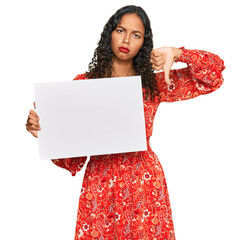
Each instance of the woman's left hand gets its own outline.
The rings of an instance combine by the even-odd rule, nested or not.
[[[169,86],[171,82],[170,83],[169,74],[174,61],[178,60],[179,57],[182,51],[182,50],[177,48],[171,47],[160,47],[162,48],[154,49],[153,49],[151,53],[151,57],[150,61],[152,64],[152,68],[157,71],[163,70],[164,71],[165,79],[166,82]]]

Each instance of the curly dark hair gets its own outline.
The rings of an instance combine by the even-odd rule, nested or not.
[[[155,74],[153,71],[152,66],[150,62],[151,52],[153,48],[153,36],[151,28],[151,24],[149,19],[145,11],[141,7],[133,5],[129,5],[119,9],[114,15],[112,15],[104,27],[101,37],[95,50],[92,60],[89,64],[89,71],[86,72],[86,78],[96,78],[111,77],[112,73],[112,64],[113,52],[111,46],[111,33],[115,30],[124,14],[135,13],[140,17],[142,21],[145,28],[144,42],[140,50],[133,60],[133,64],[137,75],[141,75],[142,83],[142,87],[145,88],[146,92],[145,100],[149,99],[149,93],[152,102],[157,94],[160,100],[159,89],[155,78]]]

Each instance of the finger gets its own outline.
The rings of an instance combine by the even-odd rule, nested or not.
[[[171,83],[169,76],[166,74],[165,75],[165,81],[167,85],[170,85]]]
[[[169,77],[170,69],[169,68],[164,66],[164,70],[163,68],[164,72],[165,81],[167,84],[168,85],[172,84],[171,83]]]
[[[172,63],[173,62],[169,61],[165,63],[163,67],[164,72],[165,80],[168,85],[170,85],[171,82],[170,81],[169,77],[170,71],[172,64]]]
[[[28,120],[28,125],[35,125],[36,127],[40,127],[40,125],[38,121],[31,119]]]
[[[30,110],[30,114],[34,116],[38,119],[40,119],[36,112],[34,110]]]
[[[158,66],[153,64],[152,63],[152,68],[157,71],[159,71],[163,69],[163,65]]]
[[[159,61],[165,60],[164,55],[161,55],[156,57],[153,55],[151,55],[151,60],[158,62]]]
[[[36,126],[32,124],[31,125],[27,124],[26,127],[27,131],[29,131],[30,132],[35,130],[36,131],[40,131],[41,129],[41,128]]]
[[[163,68],[165,75],[165,80],[168,85],[170,84],[169,76],[171,68],[174,62],[174,60],[172,56],[168,56],[166,60]]]
[[[37,122],[39,122],[39,120],[35,115],[29,114],[28,117],[27,122],[31,119]]]
[[[33,106],[34,104],[34,109],[36,109],[36,106],[34,101]]]
[[[40,126],[39,121],[35,116],[29,115],[27,120],[27,124],[30,125],[34,125],[38,127]]]
[[[151,55],[151,59],[153,59],[155,61],[159,61],[164,59],[164,55],[162,54],[158,56]]]
[[[36,118],[36,120],[29,118],[27,121],[26,125],[28,126],[28,127],[33,125],[38,128],[40,128],[40,125],[38,120]]]
[[[162,53],[156,50],[152,50],[151,55],[155,57],[158,57],[162,55]]]
[[[163,59],[159,61],[154,61],[153,59],[149,61],[154,65],[159,66],[163,66],[165,61],[163,60],[165,59]]]

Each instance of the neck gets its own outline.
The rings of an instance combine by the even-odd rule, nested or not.
[[[128,61],[121,61],[116,59],[116,60],[113,61],[112,68],[112,77],[120,77],[131,76],[135,76],[136,74],[135,70],[133,66],[133,62],[132,60]]]

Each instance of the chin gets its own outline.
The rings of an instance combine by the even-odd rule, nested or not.
[[[115,55],[115,58],[121,61],[128,61],[133,60],[133,57],[131,56],[129,56],[125,54],[121,55],[123,54],[117,54],[119,55]]]

